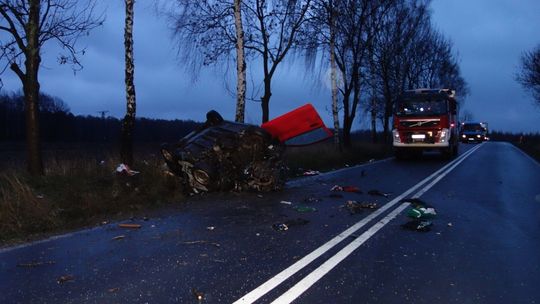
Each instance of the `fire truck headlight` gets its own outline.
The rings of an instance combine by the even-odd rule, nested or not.
[[[438,140],[442,143],[444,143],[448,141],[449,137],[449,130],[445,128],[440,131],[440,140]]]
[[[479,134],[476,135],[477,138],[481,138],[481,135]]]
[[[395,143],[399,143],[401,142],[400,139],[399,133],[395,128],[393,131],[392,129],[393,138],[393,142]]]

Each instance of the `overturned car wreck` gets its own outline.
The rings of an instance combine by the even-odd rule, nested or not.
[[[178,143],[162,146],[161,152],[170,170],[181,179],[186,191],[190,192],[227,191],[270,191],[282,189],[285,182],[285,172],[286,168],[283,159],[283,154],[288,141],[293,142],[299,138],[305,138],[307,134],[317,130],[319,134],[310,139],[310,143],[328,138],[331,134],[311,105],[306,105],[264,124],[260,127],[252,125],[227,121],[222,118],[220,114],[215,111],[207,112],[207,119],[203,126],[184,137]]]

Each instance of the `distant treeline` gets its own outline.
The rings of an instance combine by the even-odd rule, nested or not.
[[[41,141],[46,142],[115,142],[119,140],[121,123],[120,119],[112,117],[78,116],[73,115],[65,102],[58,98],[45,94],[40,94],[40,121]],[[138,118],[135,125],[134,140],[140,142],[175,142],[196,128],[202,123],[191,121]],[[24,97],[19,93],[4,94],[0,94],[0,141],[23,141],[25,137],[25,124]]]
[[[489,135],[490,140],[499,141],[504,141],[518,143],[528,143],[526,142],[540,143],[540,133],[513,133],[497,131],[491,131]]]

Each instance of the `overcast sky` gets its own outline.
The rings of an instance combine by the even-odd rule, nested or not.
[[[471,93],[465,102],[464,108],[473,114],[475,120],[489,122],[491,130],[540,132],[540,107],[533,106],[532,98],[514,81],[521,53],[532,49],[540,43],[540,0],[432,0],[433,20],[436,27],[454,42],[455,49],[459,54],[463,76],[470,85]],[[227,119],[234,119],[235,101],[230,92],[235,90],[235,83],[230,81],[226,90],[226,79],[235,79],[225,76],[225,70],[204,69],[195,82],[178,60],[166,19],[157,17],[150,1],[136,1],[134,30],[135,52],[135,80],[137,96],[137,116],[170,119],[190,119],[203,121],[207,110],[216,109]],[[98,111],[107,110],[111,116],[122,117],[125,112],[123,27],[124,17],[123,1],[108,1],[105,25],[93,31],[80,45],[86,47],[86,54],[81,59],[85,69],[74,74],[69,67],[56,65],[57,52],[52,48],[45,48],[40,78],[42,91],[61,98],[68,104],[74,114],[89,115],[99,115]],[[314,73],[304,71],[302,63],[292,64],[286,61],[278,70],[273,83],[273,93],[270,106],[270,118],[275,117],[307,102],[312,102],[326,122],[331,125],[331,117],[329,112],[330,94],[323,76],[306,77]],[[247,101],[246,122],[259,124],[261,119],[260,103]],[[2,76],[5,91],[19,90],[22,86],[9,69]],[[359,117],[356,128],[369,126],[365,118]]]

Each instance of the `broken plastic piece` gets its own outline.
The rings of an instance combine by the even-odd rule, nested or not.
[[[362,192],[358,187],[354,186],[345,186],[335,185],[329,190],[332,191],[339,191],[356,193],[361,194]]]
[[[390,193],[384,193],[378,190],[369,190],[368,193],[370,195],[377,196],[381,196],[387,198],[390,196]]]
[[[292,202],[288,201],[280,201],[281,204],[292,205]]]
[[[119,235],[114,237],[113,236],[112,240],[120,240],[125,238],[127,236],[123,235]]]
[[[66,282],[74,280],[76,278],[72,275],[65,275],[60,277],[57,279],[57,283],[59,284],[62,284]]]
[[[118,224],[118,227],[123,228],[136,229],[141,228],[141,225],[139,224],[134,224],[124,223],[122,224]]]
[[[132,176],[140,173],[139,171],[135,171],[130,169],[128,165],[122,163],[121,165],[120,163],[116,169],[116,172],[119,174],[123,174],[128,176]]]
[[[296,211],[304,213],[305,212],[312,212],[317,211],[317,209],[313,207],[308,206],[304,206],[300,205],[294,208]]]
[[[272,226],[275,230],[280,231],[284,231],[288,230],[288,226],[286,224],[282,223],[276,223],[278,224],[273,224],[273,226]]]

